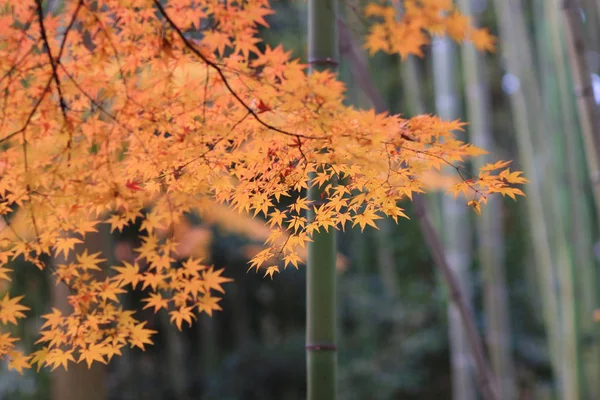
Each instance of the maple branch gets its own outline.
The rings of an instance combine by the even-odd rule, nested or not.
[[[41,0],[36,0],[36,9],[38,17],[38,22],[42,39],[52,70],[52,77],[56,85],[59,98],[59,103],[63,117],[66,122],[67,118],[66,111],[67,107],[63,96],[62,91],[60,80],[57,71],[57,66],[60,62],[60,59],[54,59],[50,45],[48,39],[46,31],[44,24],[44,19],[42,5]],[[69,26],[65,34],[65,38],[68,34]]]
[[[73,14],[70,22],[67,27],[62,40],[57,58],[55,60],[52,55],[43,21],[43,14],[41,0],[36,0],[38,21],[39,22],[41,34],[52,69],[52,75],[46,84],[39,98],[34,105],[25,122],[21,128],[0,138],[0,144],[4,143],[19,134],[23,133],[30,123],[34,115],[42,102],[49,91],[51,83],[54,80],[57,86],[61,111],[66,123],[67,119],[66,111],[67,109],[66,103],[62,94],[62,90],[58,74],[57,69],[60,64],[60,59],[64,50],[68,35],[73,26],[80,9],[83,4],[83,0],[80,0]],[[15,69],[19,63],[23,62],[28,55],[33,51],[35,45],[32,45],[31,49],[25,54],[23,58],[16,63],[11,68],[0,80],[1,81],[11,73]],[[68,147],[71,147],[72,138],[70,132]]]
[[[58,68],[66,43],[69,33],[73,26],[81,7],[83,4],[83,0],[79,0],[76,8],[72,15],[71,20],[64,33],[56,59],[53,57],[51,48],[48,39],[43,20],[44,18],[41,0],[36,0],[38,18],[41,36],[45,46],[47,55],[51,64],[52,72],[52,76],[56,84],[61,112],[63,116],[64,121],[67,126],[69,138],[67,144],[67,149],[71,149],[73,140],[71,128],[70,130],[67,114],[67,106],[62,91],[61,83],[58,73]],[[68,157],[69,162],[71,154],[69,150]]]
[[[434,259],[434,263],[441,272],[449,287],[451,300],[452,300],[460,312],[468,339],[476,362],[478,366],[478,372],[481,388],[485,399],[494,400],[499,400],[497,389],[495,384],[496,380],[488,362],[481,337],[478,333],[472,309],[465,299],[455,275],[448,263],[441,240],[430,219],[426,203],[422,196],[417,194],[414,198],[414,202],[416,210],[416,215],[424,237]]]
[[[427,245],[434,259],[435,266],[440,270],[450,289],[450,296],[460,313],[476,363],[482,392],[486,400],[498,400],[495,378],[488,363],[481,337],[477,331],[472,310],[466,301],[454,274],[447,261],[447,257],[438,234],[430,220],[426,204],[422,197],[417,194],[414,199],[418,221]],[[386,111],[386,107],[382,97],[371,80],[371,76],[366,66],[362,61],[357,48],[353,41],[346,25],[342,20],[338,18],[338,26],[340,34],[340,48],[350,58],[353,76],[357,79],[359,85],[368,96],[377,112],[381,113]]]
[[[263,126],[268,129],[282,134],[299,138],[321,140],[327,140],[328,136],[311,136],[290,132],[276,127],[262,120],[258,115],[235,91],[231,86],[222,69],[218,64],[210,60],[204,55],[188,40],[180,29],[169,16],[161,4],[159,0],[153,0],[154,4],[160,13],[165,19],[169,25],[178,35],[188,49],[210,67],[216,71],[228,91],[242,107],[246,109],[251,116],[259,123]]]

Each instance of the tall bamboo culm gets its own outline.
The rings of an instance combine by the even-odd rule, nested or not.
[[[445,197],[442,201],[442,234],[444,246],[448,262],[459,283],[461,291],[470,303],[470,284],[469,271],[471,263],[471,236],[468,209],[461,200]],[[433,44],[433,62],[436,111],[439,117],[445,120],[455,120],[460,118],[460,99],[455,77],[457,56],[456,47],[448,38],[435,38]],[[473,400],[477,398],[474,375],[474,364],[468,341],[461,319],[459,311],[453,303],[448,304],[448,321],[451,352],[452,398],[456,400]]]
[[[475,219],[478,242],[478,252],[483,278],[483,287],[484,307],[486,318],[485,335],[493,371],[498,380],[499,398],[509,400],[516,399],[515,369],[512,353],[508,295],[505,273],[504,256],[504,245],[502,217],[502,200],[494,195],[489,200],[480,217]],[[478,52],[471,42],[462,45],[462,61],[467,111],[468,131],[471,143],[492,153],[496,153],[491,126],[490,95],[487,83],[485,55]],[[471,15],[476,23],[477,17],[474,13],[473,0],[460,0],[459,4],[462,12],[467,15]],[[475,171],[481,168],[487,160],[476,158],[473,165]]]
[[[503,57],[507,72],[517,79],[510,89],[509,97],[514,120],[520,161],[525,172],[531,180],[526,189],[527,214],[530,220],[533,257],[537,272],[549,352],[559,398],[566,400],[581,398],[580,371],[578,344],[576,301],[574,295],[574,270],[570,260],[566,245],[565,225],[555,198],[556,192],[556,174],[552,173],[556,166],[548,150],[551,139],[550,130],[544,118],[539,83],[533,72],[533,49],[520,2],[515,0],[496,0],[495,4],[498,15]]]
[[[306,293],[307,291],[306,310],[307,395],[307,400],[336,400],[336,363],[337,359],[336,338],[336,277],[335,264],[336,248],[335,231],[331,229],[327,232],[323,230],[313,233],[313,241],[308,244]],[[338,58],[337,15],[337,0],[308,0],[308,60],[311,72],[322,69],[335,67]],[[309,183],[309,200],[318,201],[322,198],[319,188]],[[314,213],[309,212],[309,219],[314,218]]]
[[[595,266],[595,258],[593,249],[594,239],[594,230],[598,219],[594,219],[594,198],[589,197],[588,190],[590,186],[587,171],[585,170],[586,158],[582,143],[581,131],[578,127],[578,121],[576,109],[577,104],[571,82],[566,47],[567,40],[560,5],[565,4],[555,0],[543,2],[545,19],[549,23],[548,34],[544,36],[551,42],[551,52],[555,69],[555,78],[557,93],[553,96],[558,102],[550,113],[558,117],[559,122],[557,135],[561,141],[561,147],[556,153],[565,159],[566,185],[561,189],[566,205],[564,212],[567,223],[567,237],[576,274],[577,296],[579,303],[578,311],[580,355],[583,372],[585,376],[584,398],[600,398],[600,382],[597,378],[600,374],[600,327],[592,318],[594,311],[599,305],[598,277]],[[587,8],[586,16],[593,12],[593,8]]]
[[[579,5],[573,0],[566,0],[562,1],[554,1],[554,5],[561,9],[565,28],[566,40],[573,81],[575,86],[574,90],[577,100],[578,116],[585,143],[586,157],[590,173],[591,185],[593,190],[598,221],[600,221],[600,112],[595,101],[590,71],[586,61],[586,53],[585,33],[583,29],[583,22]]]

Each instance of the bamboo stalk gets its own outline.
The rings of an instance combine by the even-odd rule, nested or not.
[[[306,290],[307,294],[306,306],[307,310],[306,335],[307,370],[307,400],[334,400],[336,396],[336,362],[337,358],[336,341],[336,274],[335,265],[336,247],[335,232],[322,230],[313,234],[312,241],[308,245]],[[312,72],[320,68],[331,67],[331,61],[337,61],[337,0],[308,0],[308,61]],[[321,193],[317,185],[309,185],[309,200],[320,201]],[[315,217],[312,210],[308,214],[309,221]]]
[[[563,380],[562,395],[566,399],[580,399],[585,392],[585,381],[582,367],[579,337],[579,296],[575,296],[576,270],[571,260],[569,246],[566,235],[566,222],[558,202],[561,192],[558,186],[558,178],[562,172],[559,159],[550,152],[552,145],[557,146],[557,134],[551,135],[557,125],[549,120],[549,115],[555,117],[542,106],[542,99],[547,97],[540,87],[540,82],[534,75],[531,65],[533,52],[522,13],[519,12],[520,8],[516,8],[513,17],[515,32],[521,49],[520,58],[523,62],[522,74],[524,91],[527,100],[528,112],[535,139],[536,152],[542,155],[543,163],[541,181],[543,200],[542,206],[547,213],[545,217],[548,222],[548,232],[552,245],[555,276],[558,290],[560,314],[559,319],[561,339],[561,361]],[[550,69],[547,60],[540,59],[537,64],[545,66],[542,71]],[[547,84],[554,82],[546,77]],[[542,34],[542,40],[548,35]]]
[[[484,308],[486,317],[487,343],[493,370],[499,381],[499,394],[502,399],[510,400],[516,398],[515,370],[510,339],[511,333],[503,251],[504,247],[502,219],[502,203],[500,198],[492,197],[476,222],[480,263],[483,273],[483,284]],[[464,73],[469,135],[473,144],[494,153],[494,146],[490,120],[490,95],[486,80],[485,59],[471,43],[464,43],[462,49],[463,69]],[[468,15],[472,13],[472,0],[460,0],[459,4],[463,13]],[[484,159],[476,159],[473,163],[474,170],[478,170],[484,163]]]
[[[466,301],[470,304],[471,295],[469,273],[471,262],[471,233],[468,209],[460,200],[444,196],[442,200],[442,219],[441,234],[447,261],[454,274]],[[455,120],[460,118],[460,104],[455,75],[456,71],[456,47],[448,37],[438,37],[433,40],[432,47],[433,71],[435,94],[435,100],[437,115],[444,120]],[[468,400],[476,398],[473,375],[473,360],[466,340],[466,334],[460,320],[460,316],[455,304],[449,303],[448,308],[449,333],[451,352],[452,389],[454,399]]]
[[[600,329],[591,316],[598,305],[598,288],[593,249],[592,229],[593,211],[587,200],[585,174],[579,161],[582,151],[577,128],[577,119],[571,106],[574,100],[568,82],[569,73],[565,60],[564,35],[559,13],[558,1],[554,0],[544,8],[550,25],[551,50],[556,71],[556,80],[558,89],[556,113],[559,117],[562,129],[560,134],[563,139],[568,185],[562,193],[568,193],[567,200],[566,218],[570,223],[567,236],[572,246],[572,258],[577,275],[578,292],[581,305],[579,314],[580,340],[585,336],[590,338],[585,349],[580,350],[586,381],[586,398],[600,398],[600,383],[597,378],[600,373]]]
[[[414,201],[417,217],[426,243],[434,258],[434,265],[442,274],[448,286],[451,300],[456,304],[463,322],[477,367],[477,372],[484,399],[489,400],[500,399],[497,394],[496,383],[485,354],[483,343],[477,329],[472,311],[469,305],[465,300],[454,274],[448,265],[442,244],[437,232],[431,222],[425,200],[419,196],[415,196]],[[373,83],[366,67],[360,58],[356,56],[358,51],[343,21],[338,20],[342,48],[348,49],[346,54],[351,61],[353,74],[364,92],[368,94],[376,112],[381,113],[386,111],[385,103]]]
[[[577,100],[579,120],[585,144],[586,155],[595,201],[597,220],[600,226],[600,113],[595,102],[590,72],[585,59],[585,48],[583,25],[579,8],[574,0],[562,0],[562,7],[562,11],[572,76],[575,84],[574,90]],[[557,8],[561,5],[555,1]]]
[[[542,198],[542,192],[551,193],[554,177],[550,174],[544,178],[543,173],[548,171],[547,165],[540,169],[536,164],[535,155],[540,154],[547,157],[548,139],[544,135],[548,130],[542,117],[539,86],[531,68],[533,61],[531,56],[533,48],[530,42],[520,4],[513,0],[495,0],[496,8],[499,14],[500,35],[503,45],[504,59],[508,70],[518,78],[518,85],[510,97],[512,110],[515,120],[519,153],[526,174],[532,179],[526,190],[528,198],[525,202],[532,222],[532,239],[535,262],[540,280],[543,312],[553,369],[558,382],[558,393],[565,399],[578,399],[580,394],[576,312],[574,312],[573,271],[565,246],[564,227],[553,194],[547,194]],[[557,254],[552,254],[549,237],[550,232]]]

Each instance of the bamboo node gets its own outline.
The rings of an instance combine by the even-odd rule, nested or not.
[[[339,64],[338,62],[328,57],[323,59],[315,58],[311,58],[308,60],[308,64],[313,65],[321,65],[337,67]]]
[[[337,347],[336,344],[329,343],[331,344],[314,344],[306,345],[305,348],[308,351],[337,351]]]

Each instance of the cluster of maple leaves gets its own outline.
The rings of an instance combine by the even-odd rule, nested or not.
[[[250,260],[250,268],[264,268],[272,276],[279,262],[297,267],[301,260],[299,253],[317,230],[371,225],[384,216],[406,217],[398,202],[424,190],[423,174],[449,166],[461,173],[460,162],[485,151],[456,139],[452,133],[464,124],[424,115],[408,119],[343,106],[344,86],[331,71],[307,74],[307,68],[280,47],[259,49],[258,29],[273,12],[267,0],[131,0],[65,1],[62,10],[44,10],[41,0],[0,1],[0,279],[9,279],[9,263],[20,257],[44,270],[43,256],[62,254],[68,262],[52,266],[52,273],[70,289],[70,314],[52,308],[42,327],[38,351],[24,355],[7,327],[25,316],[21,298],[5,295],[0,304],[0,356],[7,357],[13,369],[67,366],[68,362],[107,362],[127,345],[145,348],[154,332],[121,305],[118,295],[139,287],[146,292],[146,309],[166,310],[177,327],[193,321],[196,313],[217,310],[224,277],[200,259],[188,258],[178,266],[178,243],[171,233],[188,212],[206,216],[216,202],[265,220],[272,230],[263,249]],[[487,31],[470,26],[468,18],[459,13],[450,0],[404,0],[402,16],[397,15],[397,4],[375,1],[366,8],[365,15],[374,18],[365,42],[368,50],[420,55],[431,34],[448,34],[457,41],[472,40],[482,49],[493,49],[493,42]],[[118,231],[141,220],[141,244],[134,259],[102,272],[100,254],[71,254],[102,223]],[[476,211],[490,194],[522,195],[513,185],[526,182],[519,172],[510,172],[502,161],[453,186],[453,193],[463,192]],[[324,188],[322,201],[310,203],[304,194],[310,183]],[[27,219],[31,234],[21,234],[10,223],[18,212]],[[307,220],[308,209],[315,209],[316,218]],[[292,204],[280,206],[283,197]],[[310,172],[317,176],[309,183]]]

